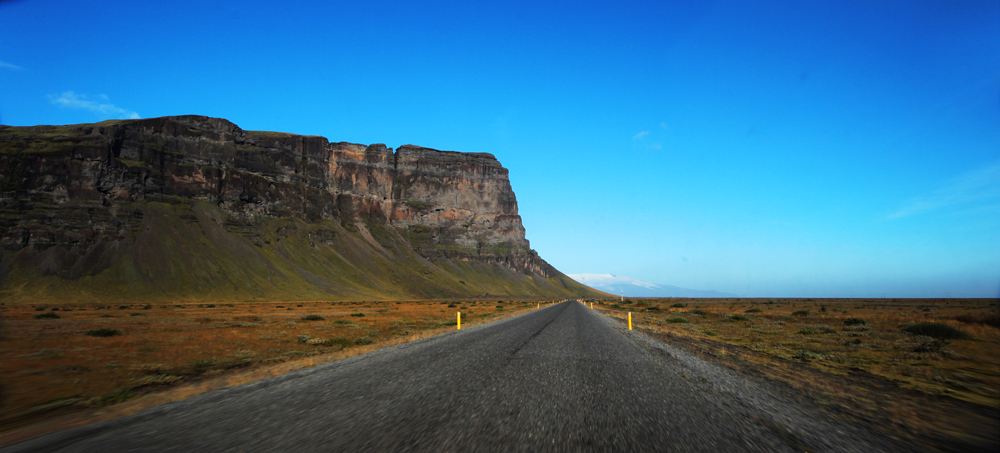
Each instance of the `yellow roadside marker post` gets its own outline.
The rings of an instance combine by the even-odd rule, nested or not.
[[[590,306],[590,308],[593,309],[593,304],[591,301]]]
[[[631,332],[632,328],[632,315],[630,311],[628,314],[628,323],[629,329]]]
[[[461,314],[459,311],[457,314],[457,330],[460,330],[461,328]]]
[[[540,303],[538,303],[538,307],[537,305],[536,309],[540,309]]]

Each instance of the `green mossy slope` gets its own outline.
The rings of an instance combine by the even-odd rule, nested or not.
[[[349,230],[334,220],[311,224],[296,218],[268,218],[252,225],[228,223],[227,216],[214,204],[177,198],[168,203],[145,201],[122,207],[140,213],[142,219],[115,240],[101,240],[87,247],[50,247],[38,252],[32,247],[2,252],[0,298],[16,304],[61,301],[107,303],[139,301],[168,301],[422,299],[476,297],[573,297],[601,295],[563,275],[551,278],[519,274],[500,264],[447,258],[433,263],[414,252],[405,238],[393,228],[377,224],[357,224]]]

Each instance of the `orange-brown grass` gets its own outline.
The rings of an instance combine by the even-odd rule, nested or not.
[[[749,352],[742,360],[766,376],[789,382],[798,387],[816,374],[797,371],[803,367],[830,376],[876,376],[891,387],[916,391],[920,394],[957,399],[983,407],[995,417],[1000,400],[1000,330],[996,325],[1000,308],[996,299],[639,299],[630,303],[609,300],[596,305],[612,316],[623,320],[631,311],[634,328],[663,334],[703,349],[708,355],[719,357],[738,349]],[[966,332],[972,338],[941,340],[913,335],[902,331],[906,325],[921,322],[943,323]],[[899,418],[925,418],[931,409],[912,403],[892,416]],[[873,398],[851,405],[866,403],[874,410],[885,403],[875,391]],[[849,318],[861,318],[865,325],[844,325]],[[851,393],[850,388],[838,388],[830,394]],[[853,395],[873,395],[870,388]],[[850,385],[850,380],[839,380],[835,385]],[[924,420],[924,425],[940,423]],[[987,424],[997,425],[995,418]]]
[[[535,308],[538,301],[499,301],[494,299],[457,301],[298,302],[210,304],[206,303],[105,305],[45,304],[22,306],[0,306],[3,324],[0,330],[0,382],[2,386],[0,433],[72,412],[116,404],[135,397],[235,373],[266,367],[307,357],[312,365],[391,345],[454,329],[457,311],[463,312],[463,327],[489,321]],[[115,329],[122,334],[105,337],[86,335],[93,329]],[[323,318],[308,321],[310,315]]]

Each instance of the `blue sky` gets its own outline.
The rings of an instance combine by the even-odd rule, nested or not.
[[[611,273],[662,284],[755,296],[924,297],[1000,297],[1000,3],[990,1],[682,2],[503,2],[493,6],[462,2],[288,2],[277,10],[274,2],[165,2],[0,0],[0,123],[14,125],[83,123],[115,118],[199,114],[228,118],[245,129],[323,135],[334,141],[420,145],[446,150],[493,153],[509,170],[529,239],[543,257],[565,273]]]

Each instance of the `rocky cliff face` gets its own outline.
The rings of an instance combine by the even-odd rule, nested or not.
[[[9,291],[11,276],[54,275],[65,280],[98,275],[113,267],[121,275],[121,259],[144,260],[143,247],[150,248],[158,240],[146,234],[176,219],[178,226],[164,234],[176,238],[190,238],[183,228],[198,226],[194,233],[218,248],[219,235],[212,241],[212,229],[238,239],[233,247],[253,246],[246,252],[280,270],[270,252],[291,263],[302,256],[288,256],[287,244],[323,244],[348,266],[359,266],[344,256],[364,249],[380,258],[355,257],[363,261],[410,261],[430,269],[413,270],[422,276],[444,273],[454,276],[462,266],[476,266],[497,273],[563,281],[565,277],[530,250],[506,169],[491,154],[447,152],[407,145],[395,151],[384,146],[329,142],[323,137],[243,130],[227,120],[198,116],[183,116],[66,126],[0,127],[0,246],[4,251],[0,272]],[[322,272],[289,270],[331,292],[341,286],[330,269]],[[568,293],[580,292],[582,287],[559,283]],[[376,294],[387,284],[368,282]],[[420,286],[421,282],[395,282],[407,288]],[[179,261],[203,262],[180,254]],[[456,276],[460,289],[471,283]],[[324,266],[322,259],[309,266]],[[218,252],[233,255],[235,249]]]

